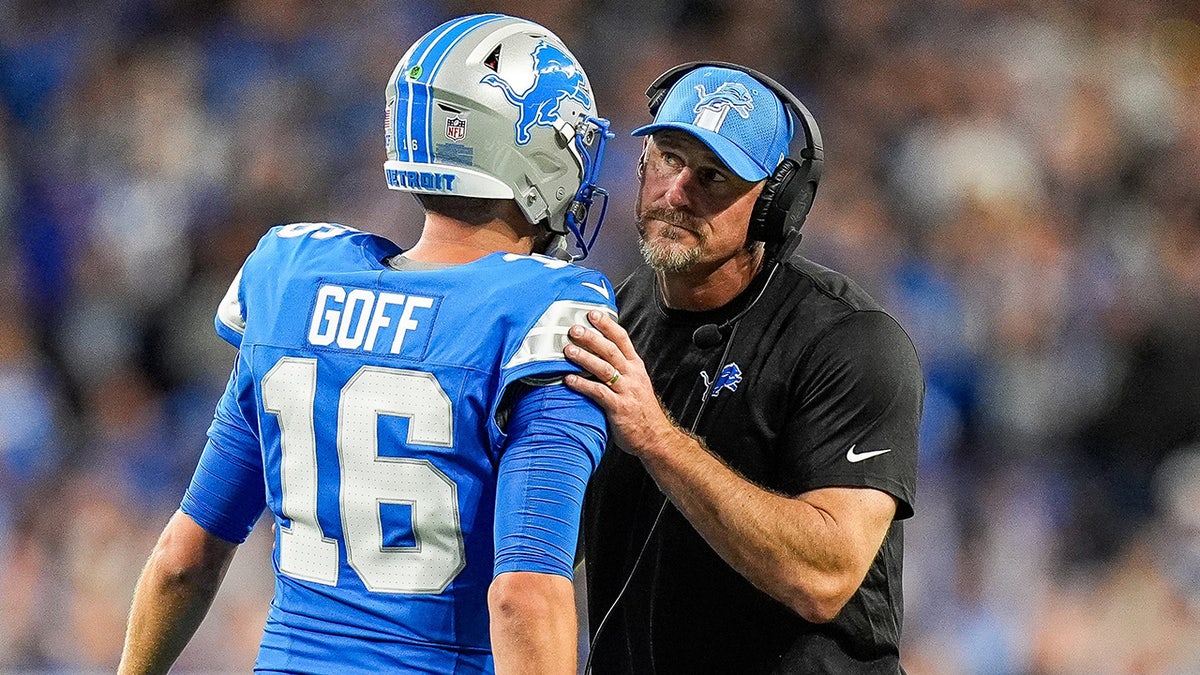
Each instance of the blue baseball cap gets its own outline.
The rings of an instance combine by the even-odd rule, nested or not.
[[[794,131],[793,122],[784,105],[773,91],[745,72],[717,66],[703,66],[689,72],[673,85],[664,99],[652,123],[634,130],[631,135],[643,136],[665,129],[677,129],[690,133],[710,148],[727,167],[743,179],[756,182],[768,177],[787,154]]]

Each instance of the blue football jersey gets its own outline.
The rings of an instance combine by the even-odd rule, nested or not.
[[[434,270],[396,270],[384,261],[402,251],[383,237],[323,222],[272,228],[247,259],[219,309],[216,324],[221,336],[240,349],[236,365],[210,434],[228,464],[260,471],[264,485],[223,505],[185,499],[184,510],[209,530],[235,541],[243,539],[262,503],[274,515],[276,588],[257,665],[263,671],[490,672],[491,666],[486,594],[493,577],[497,467],[507,436],[497,419],[506,391],[519,380],[540,382],[580,370],[562,357],[568,328],[596,308],[615,316],[612,286],[602,274],[543,256],[494,253],[471,263]],[[197,474],[198,482],[222,480]]]

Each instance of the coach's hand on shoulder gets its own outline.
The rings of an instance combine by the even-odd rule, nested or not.
[[[563,349],[566,357],[592,375],[595,379],[570,374],[565,380],[567,386],[593,399],[605,411],[616,446],[647,460],[659,453],[666,453],[678,436],[687,434],[678,427],[663,408],[655,393],[644,363],[634,348],[626,331],[610,317],[599,311],[591,311],[588,318],[594,329],[577,323],[568,332],[571,343]]]

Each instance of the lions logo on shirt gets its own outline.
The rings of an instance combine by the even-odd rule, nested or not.
[[[727,389],[730,391],[736,391],[738,386],[742,380],[742,373],[739,367],[736,363],[730,363],[723,368],[711,386],[711,397],[717,397],[722,389]],[[707,389],[709,386],[709,377],[705,370],[701,374]]]

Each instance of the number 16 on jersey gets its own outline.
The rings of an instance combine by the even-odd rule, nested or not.
[[[465,567],[465,549],[461,532],[456,484],[428,460],[379,456],[378,420],[381,415],[406,417],[409,421],[408,443],[446,447],[453,447],[453,418],[450,399],[432,373],[367,365],[359,369],[341,390],[337,412],[336,433],[340,484],[337,491],[347,562],[369,591],[385,593],[441,593]],[[318,519],[318,477],[315,410],[317,361],[309,358],[283,357],[263,376],[261,389],[265,411],[277,417],[280,428],[282,513],[292,524],[281,529],[279,540],[280,571],[290,577],[326,585],[338,585],[339,540],[325,536]],[[411,508],[414,546],[386,546],[380,504],[404,504]]]

